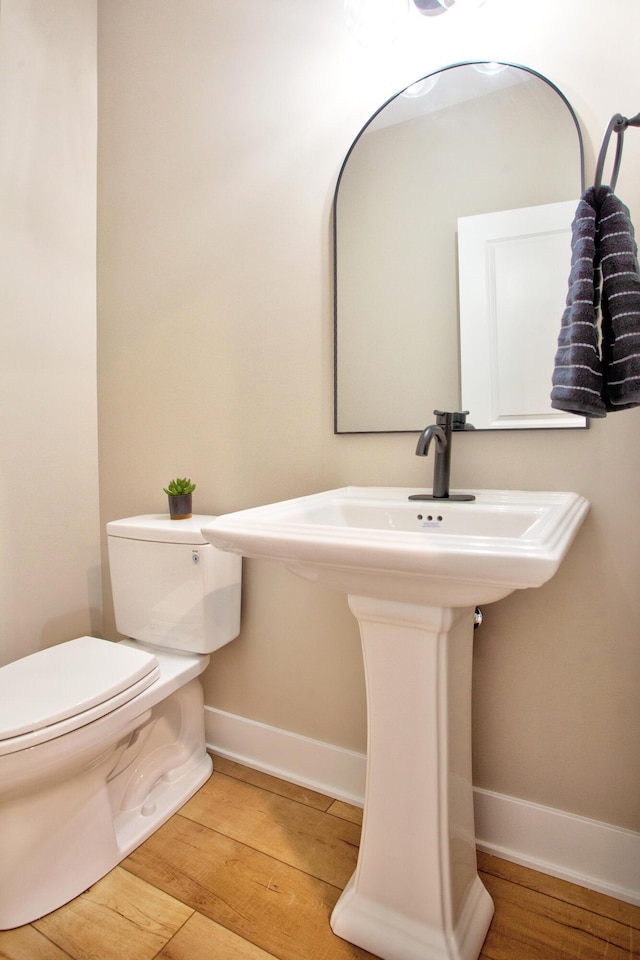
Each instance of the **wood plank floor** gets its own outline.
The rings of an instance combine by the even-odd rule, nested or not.
[[[216,757],[214,775],[184,807],[119,866],[75,900],[30,925],[0,933],[0,958],[15,960],[289,960],[371,960],[372,955],[332,935],[329,924],[330,913],[356,863],[361,810]],[[478,867],[497,908],[482,953],[483,960],[640,960],[640,909],[633,906],[480,853]]]

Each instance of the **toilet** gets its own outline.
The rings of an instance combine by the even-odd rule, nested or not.
[[[205,748],[203,691],[199,677],[209,662],[209,654],[237,636],[240,624],[241,558],[207,544],[199,529],[215,518],[202,515],[174,522],[166,515],[147,515],[107,523],[108,553],[117,630],[128,639],[117,642],[83,636],[38,652],[0,668],[0,930],[24,925],[68,902],[108,872],[180,808],[210,776],[213,764]]]

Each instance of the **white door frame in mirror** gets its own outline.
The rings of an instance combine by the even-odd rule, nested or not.
[[[459,305],[462,407],[474,413],[470,420],[477,429],[583,427],[587,425],[586,418],[552,409],[550,399],[552,371],[548,360],[555,355],[559,321],[565,300],[571,261],[571,226],[578,200],[561,202],[458,218]]]

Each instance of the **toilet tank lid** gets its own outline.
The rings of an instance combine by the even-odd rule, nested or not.
[[[208,515],[195,515],[185,520],[171,520],[168,514],[151,514],[111,521],[106,524],[107,535],[129,539],[160,542],[199,544],[205,544],[209,542],[201,535],[201,528],[216,518]]]
[[[158,661],[153,654],[118,643],[87,636],[49,647],[0,668],[0,741],[32,732],[81,714],[94,707],[108,702],[132,688],[143,688],[156,681],[159,675]]]

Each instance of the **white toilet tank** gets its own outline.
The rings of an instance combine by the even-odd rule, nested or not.
[[[110,573],[117,629],[123,635],[160,647],[208,654],[238,636],[240,625],[241,579],[241,557],[219,550],[202,537],[200,528],[215,518],[201,515],[184,520],[171,520],[167,514],[139,516],[110,522],[106,525]]]

